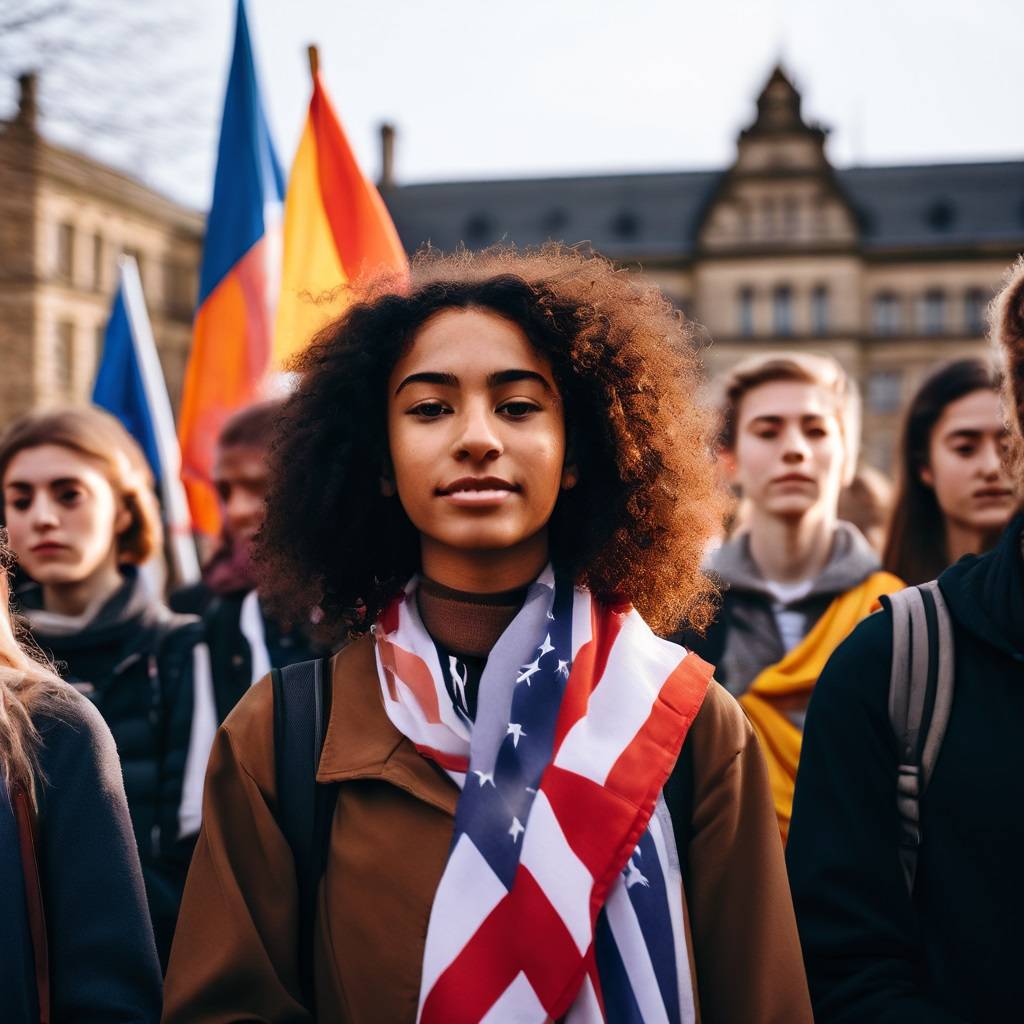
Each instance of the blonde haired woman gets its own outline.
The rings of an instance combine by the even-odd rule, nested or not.
[[[28,655],[17,643],[9,616],[7,575],[0,573],[0,990],[4,1024],[27,1024],[38,1021],[157,1021],[160,1008],[159,966],[114,742],[98,711],[48,668]]]

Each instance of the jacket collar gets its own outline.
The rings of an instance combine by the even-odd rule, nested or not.
[[[361,779],[378,779],[399,787],[426,803],[453,816],[460,791],[452,780],[433,763],[421,755],[409,741],[393,725],[384,710],[372,637],[364,637],[350,644],[329,661],[332,674],[332,703],[324,745],[317,774],[317,781],[322,783],[339,782]]]

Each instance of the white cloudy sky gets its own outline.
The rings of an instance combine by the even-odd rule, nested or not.
[[[290,163],[308,100],[307,43],[318,42],[329,89],[365,168],[374,176],[378,170],[377,124],[386,118],[400,129],[397,170],[400,181],[718,166],[731,159],[736,132],[752,117],[754,96],[780,56],[804,93],[806,115],[833,127],[829,153],[837,164],[1024,157],[1024,58],[1024,2],[1008,0],[622,0],[248,0],[254,46],[281,161]],[[181,0],[177,52],[196,101],[188,154],[165,161],[149,158],[134,168],[164,189],[200,207],[208,201],[216,133],[230,48],[235,0]]]

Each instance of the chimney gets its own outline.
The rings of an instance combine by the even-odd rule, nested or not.
[[[394,158],[396,131],[395,125],[388,123],[382,123],[379,128],[381,147],[380,153],[381,157],[379,184],[380,189],[390,189],[395,186],[394,169]]]
[[[38,77],[36,72],[32,71],[21,74],[18,79],[19,93],[18,110],[15,122],[20,126],[32,132],[36,131],[38,116]]]

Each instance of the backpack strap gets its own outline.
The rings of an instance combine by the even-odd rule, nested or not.
[[[900,819],[899,856],[908,890],[913,894],[921,837],[920,803],[936,763],[951,712],[954,684],[954,655],[952,623],[938,584],[934,581],[881,598],[892,610],[893,644],[889,693],[889,718],[898,747],[897,803]]]
[[[46,918],[38,860],[36,838],[37,818],[27,791],[19,781],[12,788],[11,799],[17,826],[26,898],[26,908],[30,935],[32,944],[39,1017],[40,1024],[50,1024],[50,982]]]
[[[330,678],[323,658],[271,670],[274,706],[274,734],[278,824],[291,849],[295,866],[299,905],[298,959],[300,982],[307,1009],[315,1011],[313,942],[318,888],[325,866],[331,824],[338,786],[317,784],[316,776],[329,718],[331,694]]]

